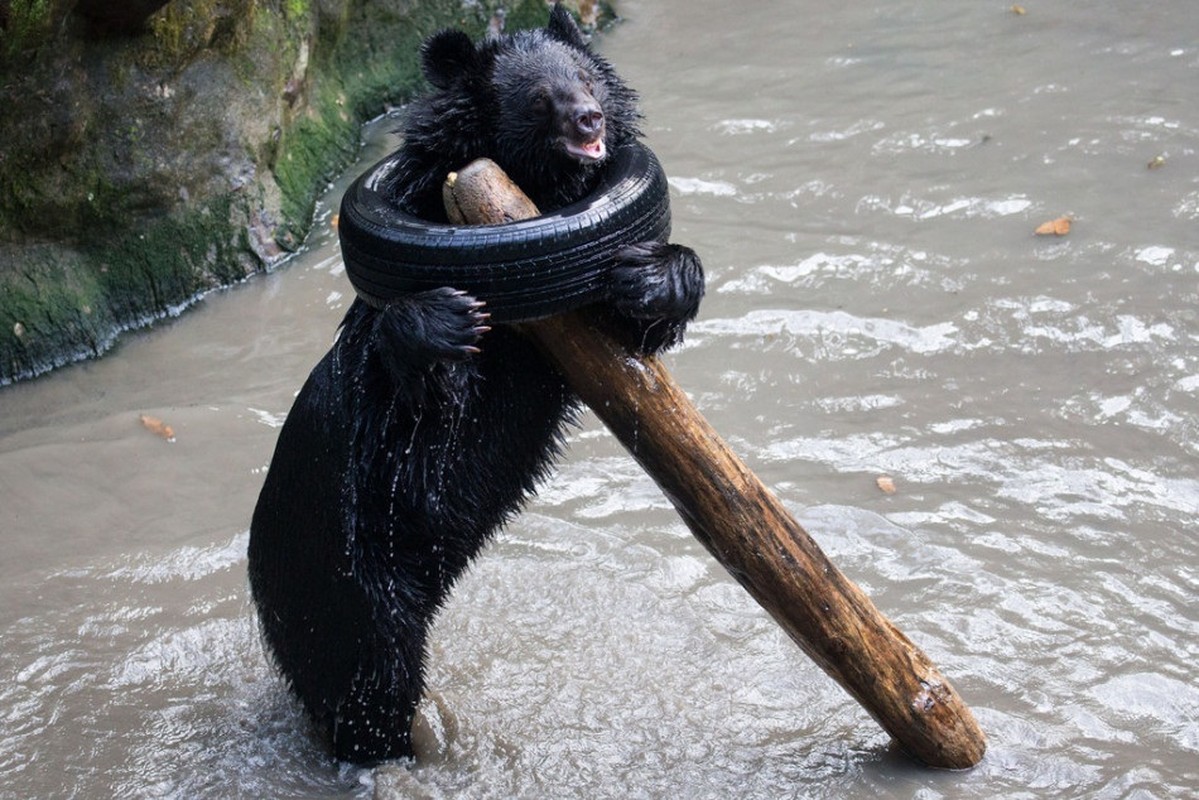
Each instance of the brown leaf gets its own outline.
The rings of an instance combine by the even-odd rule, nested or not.
[[[1011,13],[1018,15],[1024,15],[1027,13],[1025,8],[1020,5],[1014,5],[1010,7]]]
[[[1157,169],[1165,165],[1166,160],[1165,156],[1159,154],[1152,159],[1147,165],[1148,169]]]
[[[876,477],[876,484],[881,491],[886,494],[894,494],[897,490],[893,479],[889,476],[883,476]]]
[[[1065,236],[1070,232],[1071,226],[1071,218],[1064,216],[1053,220],[1043,223],[1035,229],[1035,235],[1048,235]]]
[[[144,414],[140,414],[139,420],[143,426],[152,433],[168,441],[175,441],[175,435],[172,427],[164,422],[159,418]]]
[[[579,19],[581,24],[586,27],[593,27],[597,24],[599,12],[599,3],[595,0],[581,0],[578,5]]]

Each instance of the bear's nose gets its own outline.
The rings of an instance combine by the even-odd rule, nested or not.
[[[574,116],[576,126],[579,132],[585,135],[594,136],[601,132],[603,128],[604,118],[602,111],[596,105],[586,104],[576,106]]]

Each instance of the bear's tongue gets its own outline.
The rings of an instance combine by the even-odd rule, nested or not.
[[[565,146],[568,153],[582,160],[597,161],[603,159],[606,151],[604,142],[602,138],[598,138],[590,142],[582,143],[567,140]]]

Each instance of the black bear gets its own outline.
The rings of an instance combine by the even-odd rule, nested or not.
[[[252,520],[248,574],[266,645],[291,688],[341,760],[363,763],[411,755],[410,727],[422,691],[427,631],[458,576],[494,532],[512,517],[548,472],[579,401],[529,341],[507,326],[490,327],[482,304],[450,286],[398,298],[377,310],[356,299],[346,314],[336,343],[310,374],[286,419]],[[431,220],[445,220],[439,188],[447,173],[482,155],[497,161],[545,212],[584,197],[604,168],[608,152],[639,135],[636,97],[607,62],[590,51],[569,13],[555,5],[546,28],[473,42],[460,31],[442,31],[423,44],[421,64],[433,91],[413,103],[406,116],[401,160],[390,195],[403,209]],[[703,295],[703,271],[694,252],[678,245],[651,242],[627,247],[611,272],[609,300],[602,308],[622,334],[646,353],[677,343]]]

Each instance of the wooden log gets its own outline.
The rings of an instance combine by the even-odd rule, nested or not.
[[[656,481],[697,538],[818,665],[856,699],[906,751],[929,766],[954,769],[973,767],[984,755],[986,739],[968,707],[927,656],[879,612],[864,592],[839,571],[788,511],[734,453],[696,409],[657,358],[634,356],[603,331],[595,318],[584,310],[521,324],[562,373],[571,386]],[[527,199],[512,201],[508,194],[524,195],[493,162],[480,159],[447,180],[444,194],[451,217],[478,224],[517,218],[495,209],[522,208],[521,214],[536,215]]]

